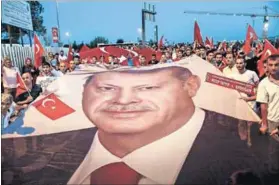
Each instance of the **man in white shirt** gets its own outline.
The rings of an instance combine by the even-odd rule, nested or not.
[[[254,85],[256,88],[259,82],[259,79],[257,75],[254,71],[248,70],[247,71],[246,66],[245,59],[242,57],[240,57],[236,59],[236,63],[235,65],[237,69],[237,72],[233,74],[231,74],[230,78],[247,83]],[[248,132],[250,124],[246,121],[240,120],[238,124],[238,130],[240,137],[242,140],[246,140],[248,136]],[[241,99],[242,99],[247,102],[254,111],[257,112],[256,101],[255,103],[256,98],[256,95],[248,95],[244,93],[240,93]]]
[[[263,79],[260,83],[258,87],[257,96],[257,102],[261,103],[262,126],[261,129],[262,132],[267,132],[265,131],[271,132],[279,126],[279,55],[272,55],[268,57],[267,62],[267,68],[269,76]]]
[[[239,58],[236,59],[236,63],[237,73],[232,74],[230,77],[233,79],[238,80],[243,82],[248,83],[257,87],[257,86],[259,83],[259,78],[255,71],[247,70],[246,67],[246,63],[244,58],[239,57]],[[242,93],[241,94],[242,99],[248,102],[248,103],[255,112],[256,110],[255,104],[256,96],[257,95],[251,96],[247,96],[246,94]]]
[[[48,63],[43,63],[42,66],[42,71],[39,76],[38,76],[36,80],[36,84],[40,86],[42,88],[43,92],[47,89],[48,85],[57,79],[57,76],[54,75],[58,75],[57,74],[56,70],[52,69],[51,68],[50,64]]]
[[[233,53],[229,52],[227,52],[226,55],[227,68],[226,66],[223,70],[223,74],[228,77],[229,77],[234,74],[237,73],[237,70],[235,66],[235,61]]]
[[[67,56],[64,55],[64,51],[62,50],[61,49],[60,54],[58,60],[59,58],[59,62],[67,60]]]

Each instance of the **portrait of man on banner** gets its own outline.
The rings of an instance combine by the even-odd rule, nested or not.
[[[241,140],[237,133],[237,123],[239,119],[205,109],[199,105],[198,101],[194,99],[202,93],[205,83],[213,88],[221,88],[226,91],[223,87],[205,82],[206,76],[195,75],[193,67],[186,61],[175,64],[165,64],[143,68],[123,67],[112,69],[97,67],[87,68],[82,71],[73,73],[60,80],[66,82],[68,78],[86,74],[81,88],[80,95],[75,97],[80,100],[81,111],[79,112],[77,107],[71,106],[74,110],[64,117],[55,118],[56,127],[60,120],[75,114],[84,115],[92,127],[76,130],[59,130],[49,133],[50,127],[55,128],[50,122],[44,126],[40,123],[46,135],[35,136],[23,138],[15,138],[16,144],[23,142],[29,143],[25,147],[13,148],[17,154],[19,149],[26,151],[21,157],[11,156],[6,156],[17,161],[21,173],[29,175],[32,180],[38,183],[87,184],[212,184],[225,184],[240,176],[250,179],[257,184],[261,184],[261,181],[272,182],[277,178],[276,163],[265,165],[254,153],[252,149],[248,147],[246,142]],[[36,101],[46,103],[40,109],[47,107],[55,107],[53,102],[60,101],[54,93],[48,99],[53,99],[50,106],[43,99]],[[66,122],[67,126],[82,124],[77,119]],[[44,173],[46,177],[36,177],[33,173]],[[258,131],[258,124],[253,124],[252,129]],[[33,108],[37,111],[36,107],[40,104],[35,102]],[[218,107],[218,103],[210,107]],[[25,158],[31,154],[33,158]],[[247,119],[257,119],[251,116]],[[233,92],[230,88],[227,92]]]

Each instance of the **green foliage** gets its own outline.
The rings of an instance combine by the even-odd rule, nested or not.
[[[120,44],[124,43],[124,39],[120,38],[118,39],[117,39],[116,43],[119,44]]]
[[[72,48],[76,50],[78,47],[77,43],[76,42],[75,40],[72,45]]]
[[[33,26],[34,32],[35,30],[38,35],[44,35],[46,33],[46,29],[44,25],[43,27],[43,18],[42,13],[44,12],[44,8],[43,7],[39,1],[28,1],[28,2],[30,5],[31,10],[31,14]]]
[[[33,26],[33,29],[38,35],[43,36],[46,34],[46,29],[44,25],[43,27],[43,18],[42,13],[44,12],[44,8],[43,7],[39,1],[27,1],[30,5],[32,22]],[[19,28],[14,26],[10,26],[11,29],[11,33],[12,43],[19,43],[20,38],[19,40],[20,35]],[[1,24],[2,30],[0,31],[4,32],[8,32],[7,25],[2,23]],[[29,31],[24,29],[22,29],[22,33],[23,35],[28,34]],[[8,42],[8,40],[2,40],[3,44],[4,43]]]
[[[97,45],[101,43],[108,44],[109,43],[108,39],[104,38],[106,37],[98,36],[99,37],[94,37],[96,38],[91,41],[90,42],[88,46],[91,48],[93,48],[97,47]]]

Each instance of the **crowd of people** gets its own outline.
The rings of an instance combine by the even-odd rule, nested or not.
[[[138,57],[134,58],[130,52],[126,57],[127,62],[125,65],[140,67],[144,66],[176,62],[184,58],[190,57],[195,54],[222,71],[226,77],[254,85],[258,91],[253,95],[247,95],[241,92],[241,98],[248,103],[255,112],[261,117],[262,121],[260,131],[263,133],[278,134],[279,120],[279,55],[275,54],[268,57],[264,62],[265,75],[260,76],[257,67],[258,62],[263,54],[263,43],[260,48],[252,47],[251,52],[246,56],[240,45],[235,43],[229,43],[225,48],[222,43],[212,47],[199,46],[196,41],[192,44],[178,44],[169,46],[157,47],[153,48],[154,52],[150,58],[140,53]],[[2,90],[2,114],[2,131],[23,111],[28,108],[29,104],[35,100],[40,94],[44,92],[49,84],[58,78],[68,73],[70,73],[86,65],[102,65],[109,69],[118,67],[122,65],[121,60],[114,55],[104,56],[93,56],[90,58],[81,58],[78,53],[74,53],[71,60],[65,55],[62,49],[59,54],[50,52],[41,58],[41,65],[38,69],[34,65],[31,58],[26,58],[24,65],[20,71],[13,63],[9,57],[4,58],[2,64],[2,76],[1,80]],[[21,94],[16,93],[18,80],[17,73],[21,76],[27,90]],[[239,124],[241,130],[245,129],[249,123],[241,121]],[[123,47],[125,49],[134,50],[137,46]],[[240,131],[240,138],[244,139],[247,137]]]

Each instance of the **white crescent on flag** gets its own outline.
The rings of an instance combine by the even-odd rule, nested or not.
[[[105,50],[105,47],[101,47],[100,50],[105,53],[106,53],[110,54]]]
[[[36,51],[35,49],[35,54],[38,54],[40,50],[40,46],[39,48],[38,44],[35,45]]]
[[[270,50],[268,49],[265,53],[266,58],[267,57],[271,55],[272,54]]]
[[[118,58],[120,63],[121,63],[127,59],[125,56],[121,55],[121,56],[122,57]]]
[[[55,100],[48,98],[46,99],[42,102],[42,105],[45,109],[46,107],[46,105],[44,105],[48,102],[53,102],[55,105]],[[55,106],[53,106],[50,108],[55,109]]]
[[[251,31],[250,33],[250,38],[251,40],[254,36],[254,35]]]

